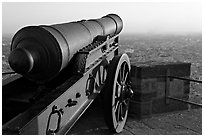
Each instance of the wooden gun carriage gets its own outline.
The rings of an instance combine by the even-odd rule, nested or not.
[[[128,111],[129,99],[133,93],[130,87],[129,75],[130,73],[130,61],[126,54],[119,55],[118,51],[119,43],[119,34],[123,27],[123,23],[120,17],[115,14],[109,14],[101,18],[53,25],[47,26],[43,25],[39,26],[30,26],[20,29],[13,37],[11,45],[11,53],[9,56],[9,63],[14,72],[8,79],[3,80],[2,87],[2,120],[3,124],[2,131],[3,134],[66,134],[89,106],[99,94],[102,96],[106,123],[110,130],[117,133],[121,132],[126,122]]]

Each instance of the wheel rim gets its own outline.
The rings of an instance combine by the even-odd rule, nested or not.
[[[112,105],[112,111],[113,121],[114,127],[117,133],[121,132],[125,124],[127,118],[128,110],[129,100],[127,96],[128,85],[129,79],[128,80],[130,69],[130,68],[127,60],[120,60],[117,67],[115,74],[115,76],[113,88]]]

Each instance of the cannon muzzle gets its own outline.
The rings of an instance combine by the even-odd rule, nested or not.
[[[11,53],[9,56],[9,63],[11,67],[14,71],[23,75],[29,79],[35,81],[40,82],[44,82],[48,81],[52,79],[60,73],[68,64],[71,59],[75,53],[84,47],[92,43],[95,37],[99,35],[107,36],[107,35],[111,36],[111,37],[120,33],[122,29],[123,25],[121,18],[115,14],[110,14],[98,19],[85,20],[74,22],[50,25],[32,26],[25,27],[19,30],[14,36],[12,40],[11,47]]]

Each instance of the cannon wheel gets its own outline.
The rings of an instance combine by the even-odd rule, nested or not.
[[[132,91],[129,87],[129,80],[130,66],[130,62],[128,57],[127,54],[122,54],[124,55],[114,57],[109,66],[108,73],[103,93],[104,95],[104,103],[105,120],[107,125],[111,131],[112,132],[116,133],[120,133],[122,131],[126,121],[128,112],[129,101]]]

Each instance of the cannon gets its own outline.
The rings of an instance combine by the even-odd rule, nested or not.
[[[96,98],[98,96],[103,100],[104,110],[104,117],[108,127],[113,132],[118,133],[122,131],[126,121],[128,112],[129,100],[133,93],[131,89],[129,77],[130,73],[130,62],[127,54],[119,54],[118,50],[119,44],[119,34],[124,26],[122,20],[117,14],[110,14],[98,19],[83,20],[74,22],[50,25],[28,26],[21,29],[14,35],[11,44],[11,52],[8,59],[10,67],[16,72],[2,82],[2,134],[66,134],[85,111]]]
[[[61,70],[65,68],[75,53],[84,47],[92,43],[97,36],[111,36],[117,35],[121,31],[123,26],[122,21],[118,15],[110,14],[99,19],[87,20],[89,21],[84,20],[76,22],[58,24],[47,26],[32,26],[26,27],[18,31],[14,37],[12,41],[11,48],[11,53],[9,57],[9,63],[12,69],[30,79],[40,82],[44,82],[49,80],[56,76]]]

